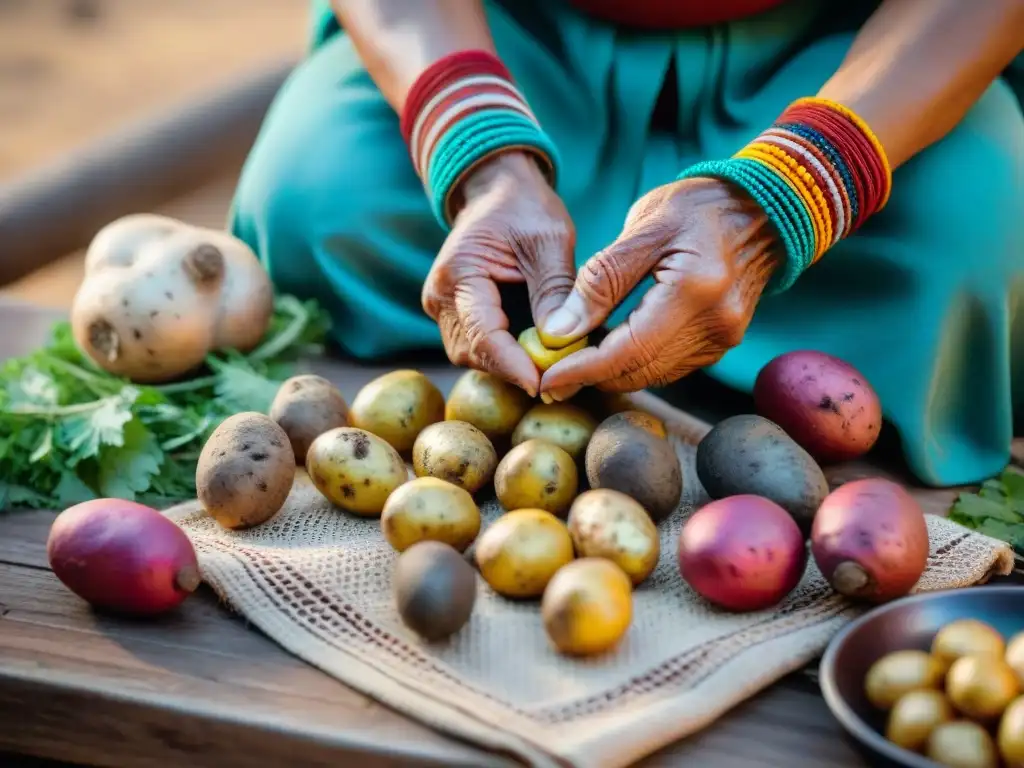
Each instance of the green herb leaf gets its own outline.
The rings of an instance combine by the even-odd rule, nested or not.
[[[950,509],[949,519],[960,524],[1010,544],[1020,554],[1024,554],[1024,475],[1012,467],[1007,469],[998,477],[985,481],[976,493],[962,493]]]

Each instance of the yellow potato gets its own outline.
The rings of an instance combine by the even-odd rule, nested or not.
[[[450,421],[461,421],[474,425],[492,441],[510,436],[532,403],[531,399],[523,390],[497,377],[472,369],[461,376],[451,390],[445,409],[445,418]]]
[[[934,637],[931,648],[932,655],[941,661],[947,669],[959,658],[966,655],[987,654],[1002,656],[1007,648],[1004,639],[998,631],[989,625],[974,619],[962,619],[950,623],[942,627]]]
[[[495,489],[498,500],[506,510],[529,508],[541,509],[563,517],[575,498],[578,486],[578,472],[571,456],[559,447],[541,440],[531,440],[514,447],[498,464],[495,474]]]
[[[459,421],[446,421],[430,425],[421,432],[414,443],[412,455],[415,474],[420,477],[432,476],[464,488],[471,493],[475,493],[492,479],[497,463],[497,454],[490,440],[478,429],[470,424]]]
[[[1005,655],[1005,659],[1009,665],[1013,668],[1023,688],[1024,686],[1024,632],[1020,632],[1011,637],[1006,647]]]
[[[544,626],[548,636],[559,652],[569,655],[589,655],[604,652],[615,646],[627,632],[632,618],[632,586],[627,575],[612,562],[599,558],[583,558],[567,564],[552,577],[543,594],[541,609]]]
[[[1010,703],[1020,692],[1020,686],[1012,669],[1001,657],[989,655],[962,656],[952,664],[946,676],[946,694],[953,705],[966,716],[974,720],[989,721],[999,717]]]
[[[641,583],[652,573],[658,562],[660,546],[658,530],[648,514],[639,503],[622,493],[608,489],[595,489],[582,493],[572,504],[568,518],[568,526],[577,554],[581,557],[607,559],[614,563],[628,575],[634,585]]]
[[[583,457],[590,438],[597,426],[597,421],[581,407],[567,403],[535,405],[524,415],[512,434],[512,445],[516,446],[529,440],[540,439],[556,445],[566,451],[574,460],[579,461]]]
[[[407,467],[398,452],[389,444],[377,436],[358,428],[344,427],[327,431],[315,439],[307,454],[306,467],[310,477],[317,489],[334,504],[343,509],[365,517],[375,517],[380,515],[390,494],[408,479]]]
[[[545,371],[551,367],[557,362],[571,354],[584,348],[588,343],[588,337],[584,337],[564,346],[552,348],[545,345],[534,326],[523,331],[518,338],[518,342],[526,351],[539,370]]]
[[[979,724],[964,719],[939,725],[931,732],[926,749],[926,756],[938,764],[952,768],[998,768],[999,761],[995,745],[989,733]]]
[[[941,663],[926,652],[915,650],[903,650],[889,653],[877,661],[869,668],[865,680],[865,690],[868,700],[876,707],[883,710],[889,710],[900,697],[909,691],[923,689],[938,689],[942,682],[944,669]]]
[[[382,438],[400,452],[408,452],[413,446],[416,438],[423,429],[431,424],[444,420],[445,403],[443,395],[428,377],[416,370],[397,370],[378,377],[364,386],[357,394],[350,408],[350,425],[366,430]]]
[[[481,520],[479,510],[472,497],[465,489],[433,477],[419,477],[400,486],[391,493],[384,506],[381,521],[382,531],[386,539],[396,551],[403,552],[417,542],[428,540],[443,542],[462,552],[473,542],[479,532]]]
[[[573,544],[565,524],[551,513],[536,509],[522,509],[506,513],[482,533],[476,545],[475,558],[482,577],[498,593],[510,598],[530,598],[539,597],[556,571],[574,558]]]
[[[997,742],[1000,754],[1007,765],[1016,768],[1024,765],[1024,696],[1020,696],[1009,705],[1002,716],[998,729]]]
[[[953,720],[955,715],[954,710],[941,691],[935,690],[915,690],[907,693],[898,699],[890,713],[886,728],[886,738],[901,747],[914,751],[920,751],[924,749],[931,733],[937,726]]]

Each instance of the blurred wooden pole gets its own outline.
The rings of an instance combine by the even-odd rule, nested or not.
[[[280,61],[258,71],[211,90],[130,125],[8,183],[0,184],[0,285],[7,284],[72,251],[84,247],[99,228],[115,218],[133,212],[144,212],[199,185],[230,168],[240,166],[253,142],[268,106],[296,62]]]

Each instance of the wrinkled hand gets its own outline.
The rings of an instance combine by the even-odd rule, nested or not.
[[[550,337],[578,338],[597,328],[644,277],[652,274],[655,282],[625,321],[606,336],[599,346],[586,348],[563,359],[544,374],[540,390],[557,400],[571,397],[580,387],[593,385],[608,392],[629,392],[673,382],[697,369],[713,364],[742,340],[757,303],[777,263],[771,226],[758,206],[722,182],[707,178],[675,182],[653,190],[632,206],[619,239],[584,263],[566,304],[547,319],[544,329]]]
[[[499,283],[525,283],[528,289],[533,320],[538,325],[567,299],[576,273],[573,262],[575,231],[564,205],[531,158],[519,152],[503,154],[481,166],[463,183],[454,225],[434,263],[423,288],[422,302],[425,312],[438,323],[447,355],[453,363],[492,373],[518,385],[533,396],[537,395],[541,377],[533,362],[509,331],[509,320],[500,302]]]

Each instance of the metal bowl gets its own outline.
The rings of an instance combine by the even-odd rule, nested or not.
[[[870,611],[848,625],[833,638],[822,659],[820,670],[820,686],[828,706],[843,728],[862,752],[869,756],[872,765],[912,768],[938,768],[937,764],[925,757],[899,748],[883,737],[885,718],[867,700],[862,686],[870,665],[887,653],[907,649],[928,650],[933,637],[941,627],[957,619],[974,618],[992,625],[1008,639],[1024,628],[1024,589],[1019,585],[997,585],[926,593],[898,600]]]

